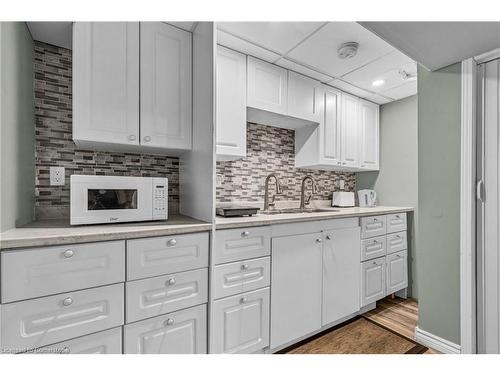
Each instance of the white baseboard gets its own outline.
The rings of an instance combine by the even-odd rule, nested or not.
[[[445,354],[461,354],[461,346],[452,342],[430,333],[423,330],[416,326],[415,331],[415,340],[421,344]]]

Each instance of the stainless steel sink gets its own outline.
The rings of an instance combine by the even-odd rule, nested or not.
[[[260,214],[270,215],[283,214],[304,213],[311,213],[330,212],[336,212],[340,210],[336,209],[331,209],[309,208],[302,209],[298,208],[290,208],[288,209],[278,209],[274,210],[260,211]]]

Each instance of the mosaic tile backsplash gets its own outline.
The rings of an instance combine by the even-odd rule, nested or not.
[[[344,191],[355,191],[355,173],[347,173],[301,169],[295,168],[294,130],[285,129],[262,125],[247,123],[247,158],[235,161],[219,161],[216,168],[218,177],[222,177],[222,185],[217,184],[216,195],[217,204],[245,202],[261,202],[264,198],[264,186],[267,175],[273,172],[277,174],[284,188],[282,195],[276,195],[276,201],[293,201],[300,200],[301,179],[309,174],[313,177],[319,189],[319,193],[314,195],[313,200],[332,200],[332,191],[339,190],[339,183],[342,178],[345,182]]]
[[[35,214],[37,218],[54,218],[68,215],[70,194],[69,189],[69,176],[73,174],[167,177],[169,182],[169,212],[173,214],[178,212],[179,200],[179,158],[159,155],[87,151],[76,149],[72,139],[72,51],[35,41],[34,67],[35,127],[36,152],[36,181]],[[66,182],[64,186],[49,186],[49,166],[60,166],[66,168]]]

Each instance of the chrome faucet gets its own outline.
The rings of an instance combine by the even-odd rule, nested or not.
[[[302,180],[301,189],[301,193],[300,208],[301,210],[305,209],[305,206],[309,204],[311,199],[313,195],[318,193],[318,188],[311,175],[306,175]],[[307,199],[306,197],[305,199],[305,194],[306,184],[307,180],[310,180],[312,185],[312,194],[308,195]]]
[[[267,176],[265,182],[265,188],[264,207],[264,211],[268,211],[270,206],[274,206],[274,199],[275,197],[274,194],[270,202],[269,200],[269,183],[271,178],[275,178],[275,182],[276,194],[281,194],[282,192],[282,188],[279,182],[279,180],[277,176],[273,173]]]

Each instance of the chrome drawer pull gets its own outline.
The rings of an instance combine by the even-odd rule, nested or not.
[[[128,139],[131,141],[132,141],[136,140],[136,136],[132,134],[133,135],[129,135]]]
[[[70,349],[69,347],[65,347],[59,352],[62,354],[70,354]]]
[[[70,297],[68,297],[64,299],[62,303],[65,306],[69,306],[73,303],[73,299]]]
[[[400,235],[395,236],[400,239],[403,237]]]
[[[250,233],[247,231],[243,231],[245,232],[242,232],[241,236],[244,237],[248,237]]]
[[[174,239],[170,239],[167,243],[167,246],[175,246],[177,243],[178,242]]]
[[[247,298],[245,297],[241,297],[239,302],[241,303],[239,304],[243,304],[247,302]]]
[[[167,280],[166,285],[168,286],[172,286],[176,284],[176,282],[175,278],[171,278]]]
[[[64,252],[63,254],[65,258],[70,258],[74,255],[74,251],[69,249],[65,251]]]
[[[321,238],[317,238],[316,241],[316,243],[321,243],[322,241],[322,239]]]
[[[145,136],[144,139],[145,142],[150,142],[151,141],[151,137],[149,136]]]
[[[331,235],[326,235],[326,239],[329,240],[333,239],[332,238]]]
[[[245,270],[244,271],[249,269],[249,265],[247,264],[242,264],[241,266],[241,270]]]
[[[374,221],[378,221],[378,219],[377,218],[373,218]]]
[[[174,319],[170,318],[168,318],[164,323],[165,326],[170,326],[174,324]]]
[[[374,260],[372,264],[374,265],[378,265],[379,264],[375,261]]]

